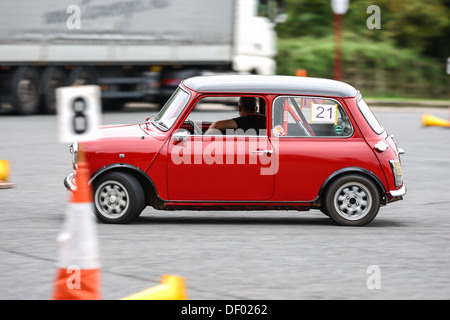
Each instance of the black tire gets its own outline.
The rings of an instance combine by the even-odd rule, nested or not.
[[[59,87],[65,86],[67,81],[67,75],[63,69],[57,67],[51,66],[53,67],[47,67],[44,72],[42,78],[43,97],[41,105],[41,111],[46,114],[56,114],[56,94],[55,90]]]
[[[145,199],[143,190],[137,179],[130,174],[122,172],[110,172],[97,178],[94,183],[94,206],[95,214],[99,220],[105,223],[121,224],[128,223],[137,218],[145,207]]]
[[[360,175],[355,174],[343,176],[332,182],[325,194],[323,201],[325,210],[333,221],[340,225],[349,226],[360,226],[365,225],[372,221],[376,216],[380,207],[380,195],[378,190],[374,183],[369,179]]]
[[[15,70],[13,76],[11,86],[11,100],[13,108],[13,113],[21,115],[29,115],[37,113],[39,106],[40,95],[39,92],[39,77],[37,72],[34,68],[26,67],[20,67]]]
[[[69,86],[74,85],[87,85],[96,84],[97,82],[97,76],[96,71],[94,67],[90,67],[78,66],[73,69],[69,74],[67,83]]]
[[[329,213],[328,213],[326,208],[325,205],[326,204],[321,204],[320,208],[319,208],[321,212],[325,215],[329,217]]]
[[[105,112],[107,110],[112,111],[119,111],[123,109],[125,105],[128,101],[127,99],[117,98],[115,99],[104,99],[102,102],[102,107]]]

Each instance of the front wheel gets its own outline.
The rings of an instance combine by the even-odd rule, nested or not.
[[[371,180],[359,175],[348,175],[339,178],[332,183],[325,194],[324,204],[326,211],[332,220],[341,225],[350,226],[361,226],[367,224],[373,220],[379,211],[380,203],[380,196],[377,188]]]
[[[133,220],[139,216],[145,206],[145,199],[143,190],[137,179],[128,173],[120,172],[111,172],[99,177],[94,184],[94,194],[95,214],[100,221],[107,223],[127,223]]]

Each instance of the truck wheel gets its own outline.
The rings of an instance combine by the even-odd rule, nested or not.
[[[17,114],[24,115],[28,115],[36,113],[38,111],[39,103],[39,77],[37,72],[34,68],[24,67],[20,67],[15,70],[12,80],[11,95],[11,100],[13,108],[13,112]]]
[[[128,101],[128,99],[116,98],[114,99],[106,99],[102,101],[102,106],[104,110],[120,111],[120,110],[124,108],[125,103],[129,102]]]
[[[94,68],[88,67],[76,67],[70,72],[68,80],[68,85],[85,85],[96,84],[97,80],[97,76]]]
[[[324,202],[326,211],[332,220],[341,225],[350,226],[362,226],[372,221],[378,213],[380,205],[380,196],[377,188],[372,181],[360,175],[347,175],[337,179],[330,185],[325,194]]]
[[[118,172],[112,172],[100,177],[94,182],[94,195],[95,213],[98,219],[105,223],[114,223],[118,224],[130,222],[139,216],[145,206],[145,200],[143,190],[137,179],[128,173]]]
[[[50,114],[56,114],[56,96],[55,92],[56,88],[65,86],[67,79],[66,73],[61,68],[53,67],[49,67],[45,69],[42,77],[43,95],[41,110],[43,113]]]

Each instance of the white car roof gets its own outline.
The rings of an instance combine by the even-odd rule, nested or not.
[[[199,92],[241,93],[252,93],[297,94],[304,95],[350,97],[355,97],[359,92],[352,86],[343,82],[327,79],[307,77],[281,76],[249,75],[215,75],[213,76],[200,76],[187,79],[181,83],[185,86]]]

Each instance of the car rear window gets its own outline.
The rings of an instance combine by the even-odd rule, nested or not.
[[[367,122],[375,133],[380,134],[384,131],[384,129],[382,125],[381,125],[372,111],[365,101],[361,98],[357,102],[359,110],[360,110]]]
[[[274,100],[272,108],[272,132],[275,137],[324,137],[347,138],[353,135],[353,127],[345,111],[339,103],[333,99],[317,97],[293,96],[279,96]]]

